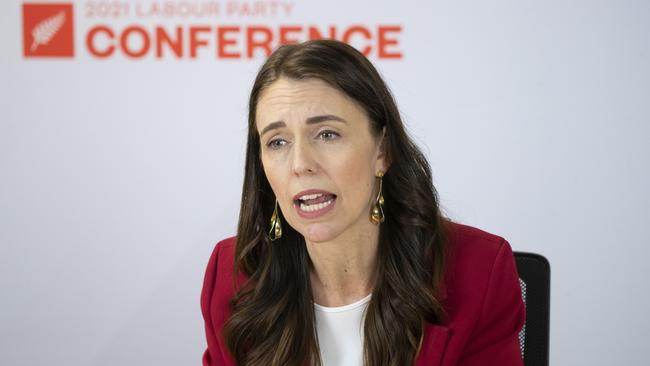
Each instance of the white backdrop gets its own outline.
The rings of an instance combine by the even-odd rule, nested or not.
[[[23,55],[23,2],[3,1],[0,5],[0,353],[1,365],[198,365],[205,343],[198,301],[205,265],[215,242],[235,232],[243,166],[247,95],[264,57],[225,59],[217,57],[214,30],[199,35],[207,44],[198,48],[197,58],[154,55],[153,49],[142,58],[130,59],[119,50],[105,58],[92,57],[85,40],[90,29],[103,24],[118,33],[130,24],[149,30],[158,24],[167,27],[211,26],[288,25],[348,28],[356,24],[375,31],[379,26],[401,26],[388,50],[403,54],[399,60],[370,55],[393,90],[409,130],[429,157],[446,214],[455,219],[507,237],[515,250],[543,253],[552,264],[551,365],[648,365],[650,330],[648,283],[650,155],[650,3],[646,1],[357,1],[115,1],[131,11],[100,18],[87,12],[100,9],[101,1],[74,2],[74,27],[74,58],[43,58]],[[182,6],[212,3],[220,13],[203,16],[182,14]],[[136,6],[176,6],[176,14],[134,13]],[[112,43],[101,33],[94,46],[106,48]],[[357,34],[352,41],[363,47],[364,35]],[[143,45],[134,39],[134,50]]]

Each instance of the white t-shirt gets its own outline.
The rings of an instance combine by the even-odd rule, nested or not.
[[[372,294],[351,304],[338,307],[325,307],[314,303],[315,310],[316,324],[320,350],[323,366],[363,366],[363,334],[362,330],[365,311]]]

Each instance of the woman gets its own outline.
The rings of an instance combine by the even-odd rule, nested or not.
[[[246,165],[237,237],[218,242],[208,265],[201,299],[208,344],[203,360],[204,365],[522,365],[517,335],[524,323],[525,314],[511,248],[503,238],[466,226],[455,224],[442,217],[427,160],[407,136],[392,95],[371,63],[352,47],[335,41],[321,40],[279,47],[269,58],[258,73],[250,97]]]

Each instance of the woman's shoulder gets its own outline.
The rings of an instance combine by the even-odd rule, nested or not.
[[[204,282],[202,292],[202,302],[207,302],[217,295],[220,300],[219,305],[226,306],[228,300],[235,292],[234,284],[232,280],[234,271],[235,257],[236,237],[229,237],[220,241],[215,245],[205,270]]]
[[[223,239],[216,243],[215,248],[215,249],[220,246],[225,250],[230,250],[232,247],[233,251],[236,243],[236,236],[232,236]]]
[[[465,244],[468,243],[471,245],[495,246],[499,246],[505,239],[500,236],[483,230],[476,227],[471,226],[451,221],[448,221],[446,226],[448,238],[450,239],[452,245],[460,242]]]
[[[232,236],[224,238],[216,243],[210,261],[216,261],[218,265],[217,267],[219,272],[231,274],[233,271],[235,263],[237,236]]]
[[[503,290],[505,286],[515,292],[519,291],[518,276],[511,246],[505,238],[471,226],[455,223],[450,223],[447,232],[447,264],[444,282],[444,294],[451,308],[479,311],[489,293]]]
[[[216,243],[214,247],[207,266],[206,275],[220,273],[231,273],[234,267],[234,263],[236,242],[236,237],[232,236],[224,239]]]
[[[507,240],[498,235],[487,232],[478,228],[449,221],[447,227],[447,240],[448,268],[453,269],[454,266],[463,265],[484,265],[488,266],[492,264],[499,253],[506,251],[511,255],[511,248]]]
[[[450,296],[450,302],[479,300],[482,290],[486,290],[490,284],[490,278],[500,274],[507,274],[511,276],[517,276],[511,247],[507,240],[500,236],[471,226],[452,222],[448,222],[447,229],[447,261],[442,292],[444,297]]]
[[[525,321],[525,309],[521,295],[520,283],[512,250],[508,242],[502,237],[470,226],[452,223],[448,229],[448,259],[443,288],[443,303],[448,315],[442,328],[453,329],[453,335],[448,342],[447,349],[462,350],[462,354],[458,353],[448,356],[452,361],[464,358],[471,364],[490,364],[521,365],[518,340],[518,334]]]

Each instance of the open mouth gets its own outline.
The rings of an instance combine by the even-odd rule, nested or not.
[[[296,205],[299,210],[303,212],[310,213],[319,211],[323,210],[332,204],[336,200],[336,195],[332,194],[320,193],[301,195],[298,199],[294,200],[294,205]]]

